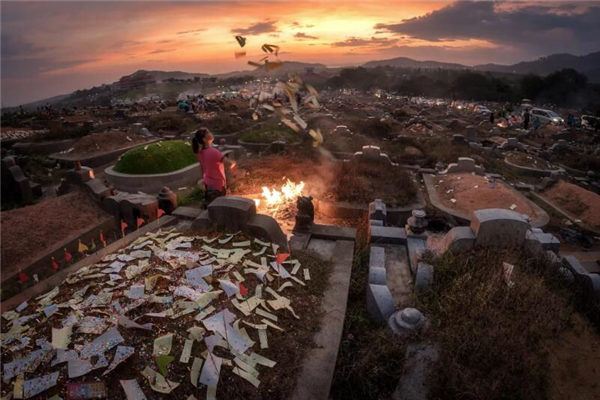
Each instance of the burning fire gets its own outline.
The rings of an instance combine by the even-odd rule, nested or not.
[[[276,188],[270,189],[267,187],[262,186],[262,196],[264,199],[267,207],[274,207],[289,202],[296,200],[297,197],[302,195],[302,192],[305,186],[304,182],[301,181],[299,184],[296,184],[288,179],[287,179],[285,184],[282,185],[280,191],[275,189]],[[257,207],[260,203],[260,201],[257,201]]]

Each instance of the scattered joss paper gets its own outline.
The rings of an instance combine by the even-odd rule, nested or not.
[[[45,391],[51,388],[56,385],[59,374],[59,372],[53,372],[53,373],[40,377],[24,381],[23,384],[23,397],[26,399],[32,397]]]
[[[128,400],[147,400],[147,399],[136,379],[130,380],[119,380],[124,390]]]
[[[107,394],[107,390],[106,386],[104,382],[71,382],[66,384],[67,395],[67,399],[71,400],[100,399],[106,398]]]
[[[103,375],[106,375],[116,368],[117,366],[131,356],[135,351],[135,347],[125,346],[118,346],[116,350],[115,355],[111,363],[107,369],[103,373]]]

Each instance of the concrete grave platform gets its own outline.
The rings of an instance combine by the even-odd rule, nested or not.
[[[195,163],[184,168],[172,172],[157,174],[127,174],[118,172],[114,170],[114,165],[109,167],[104,170],[107,180],[116,188],[123,191],[132,192],[137,192],[139,191],[147,193],[156,194],[165,186],[171,187],[175,189],[180,187],[197,185],[202,176],[201,168],[199,163]]]

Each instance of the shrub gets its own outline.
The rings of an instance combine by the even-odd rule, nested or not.
[[[178,140],[171,141],[159,142],[144,146],[137,147],[128,151],[122,155],[120,159],[113,169],[118,172],[132,174],[146,174],[165,173],[178,170],[197,162],[197,157],[193,152],[189,143]]]

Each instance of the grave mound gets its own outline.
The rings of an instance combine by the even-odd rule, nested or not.
[[[114,169],[116,172],[130,174],[153,174],[166,173],[176,171],[198,162],[197,157],[193,152],[190,143],[179,140],[159,142],[135,148],[130,150],[123,154],[121,158],[115,165]]]

